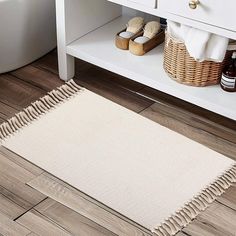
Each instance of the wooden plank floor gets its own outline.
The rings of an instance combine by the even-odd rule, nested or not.
[[[4,148],[0,146],[0,236],[46,236],[71,235],[87,236],[140,235],[145,236],[152,235],[149,231],[100,204],[47,173]],[[78,60],[76,64],[76,82],[92,91],[101,95],[119,104],[199,142],[236,160],[236,122],[222,117],[157,91],[135,82],[131,81]],[[0,123],[5,121],[23,108],[28,106],[32,102],[63,83],[58,77],[57,57],[54,50],[46,56],[28,66],[6,74],[0,75]],[[236,185],[234,185],[221,197],[187,227],[180,232],[177,236],[236,236]]]

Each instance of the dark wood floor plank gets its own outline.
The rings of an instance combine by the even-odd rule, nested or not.
[[[33,85],[47,92],[48,92],[56,88],[57,87],[61,86],[64,82],[62,80],[61,81],[57,75],[45,70],[40,69],[31,65],[29,65],[14,71],[10,73],[20,79]]]
[[[9,161],[14,163],[18,166],[26,170],[31,173],[32,173],[33,176],[37,176],[43,173],[44,171],[38,167],[33,164],[32,164],[28,161],[24,159],[20,156],[9,150],[3,146],[0,146],[0,155],[5,156],[3,157],[9,160]]]
[[[18,112],[19,112],[20,109],[17,109],[1,102],[0,103],[0,123],[4,122],[5,121],[13,116]]]
[[[5,157],[5,155],[4,153],[0,153],[0,171],[1,175],[6,176],[9,178],[15,178],[16,175],[17,177],[17,178],[20,182],[25,183],[36,177],[33,173],[20,166],[16,163],[10,160],[9,158]]]
[[[115,211],[105,205],[101,203],[100,203],[91,197],[79,191],[72,186],[57,178],[49,173],[46,172],[41,175],[42,176],[44,177],[41,180],[44,180],[45,177],[47,178],[45,180],[50,180],[49,182],[53,183],[54,182],[58,184],[60,185],[58,186],[65,186],[69,191],[73,193],[75,192],[81,197],[89,202],[94,204],[100,207],[115,216],[135,226],[143,231],[149,235],[150,234],[150,230],[146,230],[148,229],[142,227],[134,222]],[[40,180],[40,177],[41,176],[38,176],[38,180]],[[33,181],[34,183],[34,180]]]
[[[217,199],[217,201],[235,210],[235,214],[236,212],[236,184],[235,184],[225,192],[222,196]]]
[[[144,88],[145,86],[135,81],[126,78],[103,69],[83,61],[76,59],[76,64],[75,69],[76,73],[75,74],[76,78],[80,79],[81,77],[84,78],[97,78],[105,80],[110,84],[113,84],[119,87],[121,87],[134,92],[138,91]]]
[[[0,119],[0,124],[4,123],[6,120],[1,118]]]
[[[171,104],[182,109],[188,110],[193,114],[198,116],[204,119],[211,121],[216,124],[224,126],[225,128],[234,129],[235,131],[235,121],[232,120],[217,114],[209,111],[205,109],[182,100],[154,89],[153,89],[149,87],[144,87],[143,89],[139,91],[139,93],[152,99],[157,102],[159,101],[163,101],[164,103]]]
[[[40,97],[46,94],[45,93],[44,91],[36,87],[18,79],[8,74],[8,75],[5,74],[0,76],[0,102],[1,102],[10,106],[16,109],[21,109],[27,106],[32,102],[36,100]]]
[[[35,233],[41,236],[66,236],[72,236],[72,235],[60,226],[56,224],[50,220],[46,217],[42,215],[38,212],[34,210],[30,210],[32,211],[29,211],[16,220],[16,222],[34,233]]]
[[[216,136],[210,133],[209,133],[203,129],[200,129],[192,126],[176,118],[175,113],[171,113],[167,110],[160,104],[156,103],[144,111],[140,114],[164,126],[196,141],[214,150],[230,157],[235,160],[236,160],[236,144],[229,141]]]
[[[100,206],[98,202],[89,201],[88,199],[83,197],[79,191],[70,187],[66,184],[61,182],[47,174],[42,174],[34,179],[27,184],[37,190],[41,192],[52,199],[62,204],[83,216],[90,219],[113,233],[118,235],[141,236],[150,236],[150,230],[148,234],[146,229],[140,229],[143,227],[137,227],[137,224],[133,223],[127,219],[127,220],[122,219],[125,217],[115,215],[112,210],[110,211],[105,208]]]
[[[76,212],[57,202],[49,198],[44,201],[35,207],[35,209],[43,215],[47,217],[54,222],[61,226],[73,235],[84,235],[109,236],[114,236],[116,235],[104,228],[85,217],[84,217]]]
[[[43,57],[31,64],[34,66],[40,68],[38,69],[49,71],[55,74],[58,74],[58,67],[57,52],[58,51],[54,50],[53,51],[49,53]]]
[[[199,220],[194,220],[189,226],[182,230],[188,235],[193,236],[234,236],[232,235],[226,234],[216,229],[212,226],[198,221]]]
[[[170,116],[171,115],[182,122],[188,124],[192,126],[206,131],[221,138],[231,140],[231,142],[236,143],[236,121],[231,120],[221,116],[208,111],[204,109],[174,97],[155,90],[147,87],[143,89],[138,93],[155,100],[154,101],[159,105],[159,109],[165,110],[166,115]]]
[[[133,111],[138,112],[139,112],[153,104],[154,103],[150,100],[142,97],[133,92],[117,86],[114,84],[112,84],[102,78],[98,77],[98,78],[95,77],[87,78],[81,76],[80,78],[75,80],[78,84],[86,88],[91,91],[96,93],[108,99]]]
[[[144,87],[144,86],[132,81],[113,74],[112,73],[79,60],[77,60],[76,67],[76,82],[80,85],[92,91],[113,101],[123,106],[136,112],[139,112],[154,103],[149,99],[145,98],[135,93],[137,91]]]
[[[25,212],[29,209],[34,206],[33,204],[27,201],[25,195],[15,191],[15,187],[14,186],[9,188],[8,189],[2,186],[0,186],[0,192],[9,202],[9,204],[12,203],[12,207],[14,207],[16,205],[21,207],[24,211]],[[16,214],[16,217],[14,214],[13,219],[17,218],[20,214]],[[23,190],[25,190],[24,187]],[[20,187],[22,187],[21,185]],[[34,197],[33,195],[32,197]],[[9,215],[8,216],[9,218]]]
[[[204,224],[209,226],[222,233],[221,235],[223,235],[228,236],[226,235],[234,236],[236,233],[236,212],[230,208],[223,205],[217,202],[213,202],[208,209],[200,214],[197,218],[197,220]]]
[[[0,189],[2,194],[6,196],[14,202],[18,204],[22,207],[27,210],[34,206],[46,198],[43,194],[31,188],[24,183],[20,182],[17,178],[17,176],[14,178],[9,178],[9,176],[6,176],[1,174],[0,177]]]
[[[95,66],[81,60],[77,59],[76,58],[76,63],[75,67],[76,71],[76,76],[78,79],[83,78],[85,78],[84,79],[93,77],[96,78],[102,78],[108,81],[109,81],[109,83],[117,85],[117,86],[125,88],[126,90],[137,91],[145,87],[141,84],[123,77],[115,75],[115,74]],[[57,55],[56,51],[53,51],[53,52],[40,59],[34,63],[32,64],[36,67],[53,72],[53,73],[58,74],[58,70]]]
[[[28,236],[30,232],[28,229],[20,225],[14,221],[10,219],[4,215],[0,213],[0,235],[7,236]]]
[[[4,196],[4,195],[0,193],[0,210],[1,214],[5,215],[7,217],[12,220],[13,220],[24,213],[26,210],[8,198]],[[1,192],[1,187],[0,190]]]
[[[26,185],[26,183],[37,176],[36,171],[37,167],[33,168],[30,171],[26,169],[29,168],[29,163],[25,169],[23,166],[24,161],[15,162],[16,157],[14,153],[10,159],[10,152],[3,151],[2,147],[0,147],[0,192],[3,196],[7,198],[12,202],[27,210],[31,208],[47,197],[35,190]]]

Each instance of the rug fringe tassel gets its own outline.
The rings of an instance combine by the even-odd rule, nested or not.
[[[189,202],[185,206],[170,217],[163,223],[159,226],[154,229],[153,233],[158,236],[171,236],[175,235],[194,220],[199,214],[203,211],[220,196],[231,186],[236,182],[236,164],[235,164],[222,175],[218,177],[216,181],[203,190],[199,195],[195,197]]]
[[[22,111],[18,113],[13,117],[7,121],[0,125],[0,143],[1,143],[16,132],[33,121],[37,119],[42,115],[48,112],[55,107],[73,97],[80,92],[84,90],[72,80],[71,80],[60,87],[50,92],[46,95],[30,105],[30,106],[26,108]]]

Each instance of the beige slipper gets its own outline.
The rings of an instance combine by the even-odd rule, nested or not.
[[[129,43],[130,39],[138,34],[143,31],[142,30],[144,25],[144,19],[141,17],[134,17],[128,22],[127,27],[127,28],[118,33],[117,32],[116,39],[116,44],[117,48],[125,50],[128,50],[129,48]]]
[[[143,55],[163,42],[165,37],[164,31],[161,28],[161,27],[160,23],[156,21],[153,21],[146,24],[143,31],[136,36],[135,36],[130,39],[129,45],[129,49],[132,54],[141,56],[142,55]]]
[[[152,21],[148,23],[145,26],[144,30],[144,34],[143,36],[148,38],[151,39],[156,36],[157,33],[160,32],[161,28],[161,26],[160,22],[154,21]]]

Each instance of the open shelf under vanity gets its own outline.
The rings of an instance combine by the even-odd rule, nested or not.
[[[65,14],[65,19],[58,19],[59,56],[59,64],[61,68],[60,74],[63,79],[69,79],[73,74],[73,58],[78,58],[133,80],[141,83],[199,106],[234,120],[236,120],[236,93],[228,93],[222,90],[219,85],[199,88],[200,87],[192,87],[180,84],[170,79],[163,69],[163,49],[164,45],[159,46],[148,53],[141,57],[132,55],[129,51],[118,50],[115,45],[115,35],[124,28],[128,21],[133,15],[144,14],[143,12],[136,12],[132,9],[128,8],[103,0],[96,0],[96,2],[91,0],[73,0],[69,1],[63,0],[64,4],[68,4]],[[128,3],[131,1],[124,1],[124,5],[131,6],[135,9],[142,10],[150,14],[159,16],[168,15],[156,9],[147,8],[135,3]],[[91,9],[96,9],[95,17],[90,17],[87,14],[93,3],[97,6]],[[60,5],[58,0],[57,6],[58,12]],[[82,27],[83,21],[87,26],[87,30],[84,24]],[[64,33],[64,37],[61,36],[62,30]],[[118,2],[118,0],[111,0],[114,2]],[[59,28],[64,26],[64,29]],[[211,31],[214,32],[214,27]]]

